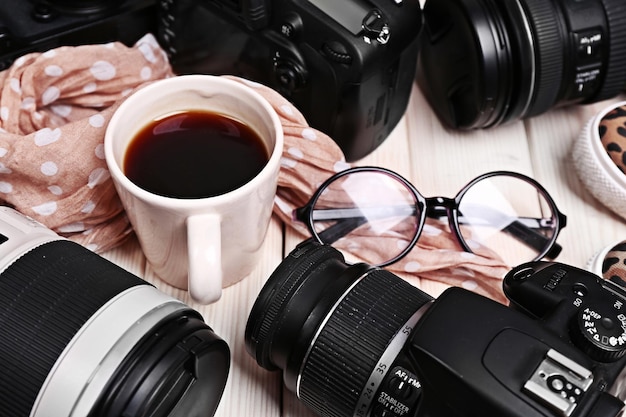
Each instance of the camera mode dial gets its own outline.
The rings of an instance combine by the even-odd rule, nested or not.
[[[626,314],[620,313],[610,304],[606,303],[593,303],[589,305],[581,307],[575,320],[573,337],[579,347],[587,354],[596,360],[603,362],[612,362],[617,360],[626,354]]]
[[[307,76],[306,71],[304,67],[291,59],[283,57],[279,54],[276,54],[274,61],[274,72],[279,92],[289,97],[292,93],[305,85]]]

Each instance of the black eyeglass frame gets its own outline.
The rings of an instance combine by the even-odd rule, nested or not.
[[[331,183],[345,176],[361,172],[374,172],[384,174],[402,183],[411,193],[417,203],[418,212],[413,213],[418,219],[416,232],[404,250],[390,260],[375,265],[381,267],[389,265],[405,257],[416,245],[423,230],[427,217],[441,218],[444,214],[448,219],[449,228],[465,252],[474,253],[462,236],[459,219],[459,203],[468,190],[477,183],[485,179],[497,176],[508,176],[522,180],[534,186],[548,204],[556,222],[553,228],[555,232],[548,242],[542,244],[543,249],[535,248],[539,252],[532,261],[539,260],[543,258],[555,259],[563,248],[556,241],[560,232],[567,225],[567,218],[557,207],[553,199],[542,185],[532,178],[517,172],[503,170],[493,171],[480,175],[469,182],[460,190],[454,198],[442,197],[424,197],[412,183],[398,173],[382,167],[368,166],[359,166],[344,170],[333,175],[323,182],[305,205],[294,210],[293,215],[295,220],[305,223],[313,238],[320,243],[328,243],[329,239],[323,239],[315,229],[314,208],[321,196]],[[532,233],[533,237],[545,241],[546,237],[531,230],[527,227],[521,225],[521,229],[511,232],[515,234],[521,231],[525,234]],[[344,236],[362,223],[356,222],[344,228],[344,232],[336,233],[337,237],[333,241]]]

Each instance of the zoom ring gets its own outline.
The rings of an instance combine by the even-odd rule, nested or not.
[[[563,71],[562,38],[559,34],[559,25],[556,17],[557,13],[552,2],[543,0],[529,0],[526,2],[529,21],[535,30],[533,39],[536,43],[536,49],[537,77],[533,101],[526,116],[533,116],[545,112],[556,102],[559,92]]]
[[[597,96],[592,99],[594,102],[604,100],[613,97],[621,91],[626,85],[626,26],[624,23],[626,20],[626,5],[624,0],[602,0],[606,12],[609,37],[608,56],[605,79],[601,89]]]
[[[146,283],[129,273],[120,269],[92,252],[73,242],[61,240],[48,243],[35,248],[10,265],[0,276],[0,327],[10,338],[0,340],[0,386],[6,387],[5,392],[0,392],[0,416],[24,416],[29,415],[37,395],[51,369],[69,342],[89,318],[102,306],[115,296],[128,288]],[[110,279],[117,274],[119,279]]]
[[[362,391],[379,360],[396,333],[422,305],[433,299],[429,296],[386,270],[373,270],[350,290],[331,313],[310,349],[308,356],[303,364],[300,378],[299,398],[322,417],[341,417],[352,416]]]

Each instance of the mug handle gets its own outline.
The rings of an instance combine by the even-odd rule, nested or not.
[[[188,290],[193,300],[204,305],[215,302],[221,297],[223,276],[221,261],[221,216],[213,214],[203,214],[201,215],[192,215],[186,219],[188,256],[189,267],[188,272]]]

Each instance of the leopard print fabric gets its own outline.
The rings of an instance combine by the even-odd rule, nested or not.
[[[604,258],[602,265],[602,276],[606,279],[610,279],[615,280],[616,278],[626,282],[626,241],[623,241],[610,249]]]
[[[599,132],[602,143],[608,154],[612,160],[621,172],[626,174],[626,106],[617,107],[604,116],[599,125]]]

